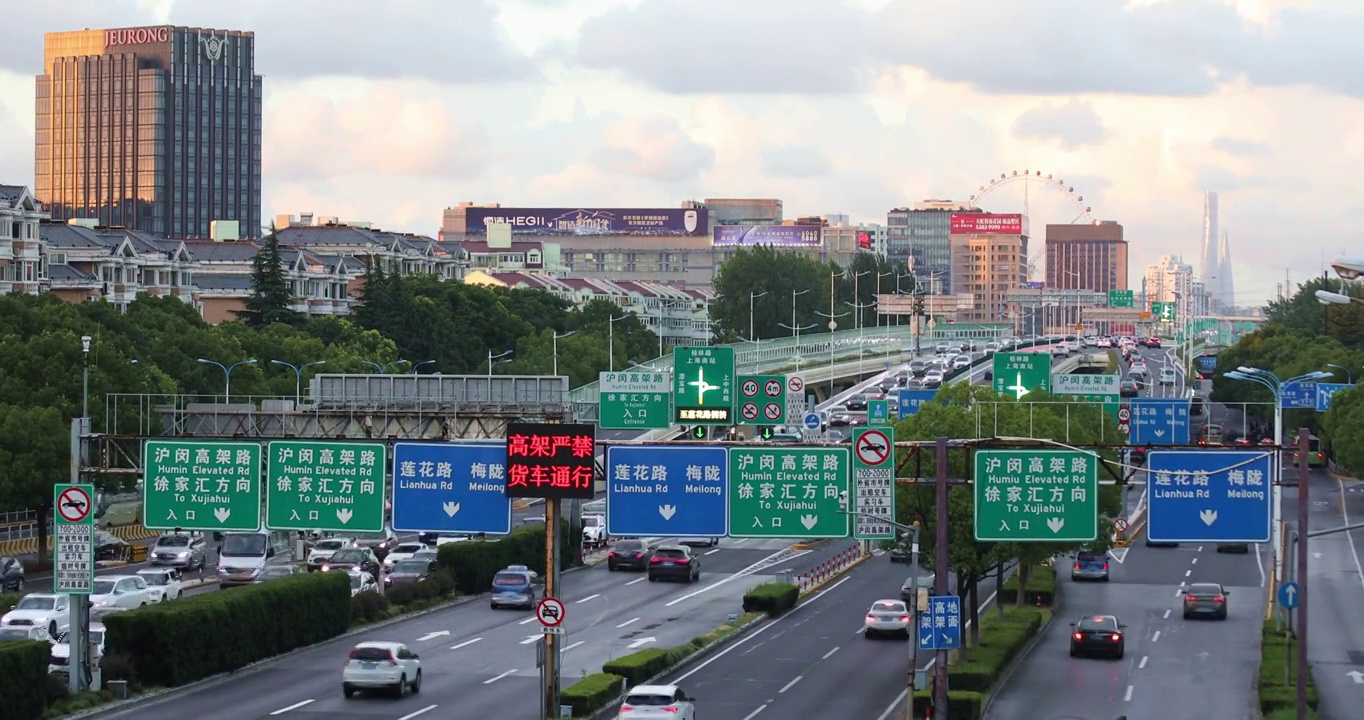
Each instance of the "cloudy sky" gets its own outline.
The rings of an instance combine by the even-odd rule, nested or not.
[[[1358,169],[1364,162],[1364,3],[1352,0],[447,0],[50,0],[11,4],[0,27],[0,181],[32,185],[33,76],[41,71],[43,32],[165,23],[256,31],[265,90],[265,214],[311,212],[435,235],[443,207],[467,200],[517,206],[675,206],[681,199],[734,196],[783,198],[787,215],[845,213],[862,222],[884,222],[887,209],[927,198],[966,199],[992,178],[1026,169],[1063,178],[1083,202],[1044,185],[1012,182],[990,192],[981,205],[999,212],[1029,211],[1036,235],[1044,222],[1070,222],[1087,206],[1096,218],[1123,222],[1132,248],[1132,283],[1162,253],[1197,261],[1204,189],[1221,193],[1222,225],[1233,238],[1238,304],[1259,304],[1289,272],[1295,282],[1322,271],[1323,261],[1360,247]]]

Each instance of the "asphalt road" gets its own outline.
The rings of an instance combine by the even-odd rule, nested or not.
[[[477,601],[315,646],[241,673],[162,698],[98,714],[102,718],[135,718],[139,720],[179,720],[188,716],[203,720],[280,717],[381,718],[396,720],[430,712],[430,717],[536,718],[538,675],[536,664],[537,623],[528,611],[491,610],[485,603]],[[724,540],[718,548],[702,551],[703,576],[699,584],[651,583],[638,574],[609,571],[603,566],[565,575],[562,595],[567,605],[563,684],[570,684],[586,673],[597,672],[606,660],[641,648],[681,644],[726,622],[729,614],[740,611],[742,593],[782,570],[804,571],[844,549],[847,543],[831,543],[803,554],[790,550],[790,541]],[[347,648],[366,639],[404,642],[422,656],[423,686],[420,694],[399,699],[360,697],[344,701],[340,689],[340,671]]]

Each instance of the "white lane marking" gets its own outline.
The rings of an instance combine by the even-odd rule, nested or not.
[[[760,627],[734,643],[724,648],[694,668],[674,679],[674,684],[679,684],[717,660],[762,634],[764,632],[792,617],[799,615],[798,609],[808,607],[849,580],[846,576],[832,585],[799,604],[795,611],[784,614]]]
[[[718,548],[710,550],[702,554],[705,556],[708,556],[719,552],[722,550]]]
[[[1192,571],[1191,568],[1190,570],[1186,570],[1185,577],[1189,577],[1191,575]]]
[[[483,638],[474,638],[450,647],[451,650],[456,650],[473,644],[479,642]]]
[[[1204,546],[1199,546],[1197,549],[1198,552],[1202,552],[1204,550]]]
[[[577,641],[563,648],[562,652],[566,652],[584,644],[585,644],[585,641]]]
[[[1163,615],[1163,619],[1168,619],[1170,616],[1172,612],[1170,609],[1167,609]]]
[[[797,676],[789,682],[778,691],[779,695],[780,694],[784,693],[792,687],[796,685],[799,681],[803,679],[803,676]]]
[[[1364,568],[1361,568],[1361,564],[1358,552],[1355,546],[1354,539],[1351,530],[1345,532],[1353,561],[1355,565],[1362,587],[1364,587]],[[1342,519],[1345,526],[1349,526],[1351,522],[1348,514],[1346,502],[1344,484],[1339,480],[1337,480],[1338,487],[1341,499],[1341,505]]]
[[[438,707],[435,703],[426,707],[406,715],[398,720],[410,720],[434,709]]]
[[[1143,656],[1139,662],[1138,669],[1144,669],[1149,659],[1149,656]]]
[[[308,699],[269,713],[272,716],[277,716],[313,703],[316,700]]]
[[[670,607],[738,579],[752,575],[761,570],[776,564],[774,558],[781,556],[781,562],[788,562],[811,552],[812,551],[802,551],[791,554],[789,549],[784,549],[776,552],[763,559],[720,580],[679,597],[665,604],[665,607]]]
[[[1161,634],[1161,630],[1156,630],[1153,634],[1152,639],[1151,637],[1151,642],[1157,642]]]
[[[634,585],[647,579],[647,577],[642,577],[625,583],[626,586]]]
[[[1191,560],[1191,564],[1197,564],[1198,560],[1198,558],[1196,557]]]
[[[484,681],[483,684],[488,685],[513,674],[518,671],[517,669],[513,669],[505,672],[494,677]]]
[[[537,617],[533,616],[518,622],[518,625],[525,625],[536,621]]]
[[[821,660],[826,660],[836,653],[840,648],[836,646],[825,654],[821,658]]]
[[[600,594],[593,594],[583,598],[576,601],[575,600],[575,604],[582,604],[594,599],[600,597]]]
[[[1128,685],[1125,692],[1124,699],[1125,702],[1129,702],[1131,701],[1134,689],[1134,686]]]
[[[532,644],[540,641],[543,636],[538,634],[529,636],[525,639],[518,644],[527,645]]]
[[[751,720],[763,711],[767,706],[766,704],[760,706],[755,710],[743,718],[743,720]]]
[[[1260,587],[1263,588],[1267,586],[1267,578],[1265,568],[1265,564],[1262,556],[1260,544],[1258,543],[1254,545],[1257,558],[1257,567],[1259,571],[1261,579],[1260,582]],[[1364,583],[1364,577],[1360,580]]]
[[[623,628],[628,626],[638,621],[642,618],[636,617],[619,624],[615,628]]]

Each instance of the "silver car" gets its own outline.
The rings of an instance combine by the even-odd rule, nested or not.
[[[888,635],[909,639],[912,620],[910,611],[905,602],[898,600],[878,600],[869,608],[864,621],[864,638],[873,639]]]
[[[200,533],[181,532],[164,534],[159,537],[148,553],[149,564],[156,566],[163,566],[193,570],[203,569],[206,564],[206,553],[207,543],[205,537]]]

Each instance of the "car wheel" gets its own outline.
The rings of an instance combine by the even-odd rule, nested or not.
[[[864,630],[864,638],[868,640],[873,640],[877,637],[875,633],[876,632],[869,628]]]
[[[655,575],[650,573],[647,577],[649,582],[655,582],[659,579]]]
[[[1080,653],[1076,647],[1071,646],[1069,653],[1071,658],[1078,657]]]
[[[410,688],[412,694],[419,694],[420,692],[422,680],[422,675],[421,670],[418,670],[416,677]]]
[[[490,609],[494,610],[498,610],[498,606],[494,603],[490,603]]]
[[[348,699],[352,698],[355,693],[354,688],[347,684],[343,684],[342,688],[343,696],[344,698]]]
[[[390,689],[390,693],[396,698],[401,698],[403,695],[405,687],[407,684],[406,676],[405,675],[399,678],[401,679]]]
[[[58,632],[57,626],[54,620],[53,622],[50,622],[48,628],[49,636],[56,636]]]
[[[1106,582],[1105,583],[1109,582],[1109,578],[1106,574],[1102,579],[1102,582]]]
[[[1188,620],[1192,618],[1191,614],[1190,614],[1186,612],[1184,613],[1183,614],[1183,618],[1184,620]]]

